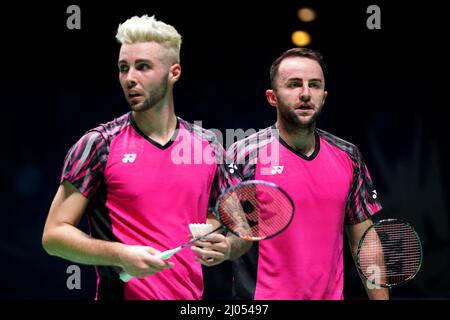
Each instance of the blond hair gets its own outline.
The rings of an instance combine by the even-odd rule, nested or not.
[[[142,42],[155,42],[160,44],[167,48],[173,55],[175,59],[175,63],[179,63],[180,59],[181,36],[174,27],[163,22],[155,19],[155,16],[148,17],[146,14],[140,17],[136,16],[130,18],[118,26],[116,38],[120,44],[130,44]]]

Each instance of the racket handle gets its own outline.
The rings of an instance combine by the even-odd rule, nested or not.
[[[182,249],[182,246],[179,246],[179,247],[172,249],[161,252],[154,255],[154,256],[163,260],[167,260],[168,259],[173,255]]]
[[[179,246],[179,247],[161,252],[154,255],[155,257],[160,259],[165,260],[169,259],[170,257],[182,249],[182,246]],[[123,282],[127,282],[133,278],[134,277],[124,271],[121,271],[119,275],[120,278]]]
[[[124,282],[127,282],[133,278],[134,277],[124,271],[123,271],[122,272],[121,271],[119,275],[120,279]]]

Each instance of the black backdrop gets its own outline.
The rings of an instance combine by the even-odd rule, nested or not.
[[[0,93],[3,140],[0,159],[1,193],[0,288],[0,299],[93,299],[95,275],[92,267],[82,265],[82,288],[69,290],[66,285],[68,262],[46,255],[40,244],[44,222],[58,183],[64,157],[68,149],[87,129],[125,113],[127,107],[117,80],[117,56],[119,47],[114,38],[117,25],[132,15],[148,14],[175,26],[183,37],[181,60],[183,73],[175,88],[175,106],[178,115],[190,121],[201,121],[205,128],[232,129],[265,128],[274,122],[275,112],[266,102],[264,93],[268,85],[268,70],[272,61],[285,50],[292,47],[290,36],[295,29],[309,30],[313,37],[311,47],[322,52],[328,65],[327,82],[329,96],[318,126],[357,145],[363,154],[385,208],[378,217],[401,217],[411,222],[422,238],[424,253],[422,270],[414,281],[394,291],[394,297],[400,299],[448,299],[450,295],[450,231],[448,189],[447,94],[449,84],[446,13],[439,1],[428,1],[419,5],[405,1],[374,1],[272,1],[264,3],[237,1],[181,2],[157,1],[112,3],[79,1],[43,2],[1,4],[1,62]],[[348,299],[365,299],[364,293],[346,250],[345,292]],[[381,9],[381,30],[368,30],[366,7],[376,3]],[[67,6],[77,4],[81,9],[81,30],[67,30]],[[317,10],[318,19],[310,23],[299,22],[295,12],[304,4]]]

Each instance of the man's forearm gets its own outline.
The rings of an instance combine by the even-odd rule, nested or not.
[[[50,255],[54,255],[77,263],[93,265],[104,265],[119,266],[120,260],[119,254],[122,244],[117,242],[112,242],[95,239],[73,226],[69,225],[61,225],[45,233],[43,239],[43,247]]]
[[[376,285],[370,285],[366,279],[363,276],[359,275],[367,294],[370,300],[389,300],[390,296],[389,295],[389,290],[386,288],[368,288]],[[354,243],[351,247],[353,259],[356,263],[357,256],[357,252],[358,246]]]
[[[371,289],[367,288],[367,285],[364,285],[368,296],[370,300],[389,300],[389,291],[387,288],[383,288],[375,289],[377,288]]]

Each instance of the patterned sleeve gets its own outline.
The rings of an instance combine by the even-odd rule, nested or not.
[[[227,169],[226,159],[226,155],[225,151],[220,143],[215,139],[210,143],[213,150],[216,161],[217,166],[213,180],[209,200],[209,212],[214,212],[214,208],[216,204],[217,200],[221,194],[227,190],[232,184],[231,177]]]
[[[257,148],[252,153],[249,147],[249,139],[239,141],[231,145],[227,151],[227,169],[231,177],[233,185],[243,181],[252,180],[255,176],[256,162]]]
[[[358,148],[354,147],[351,157],[353,170],[353,180],[346,203],[345,216],[345,224],[356,224],[364,221],[368,219],[383,208],[378,198],[377,192],[374,187],[368,170],[363,160],[363,158]]]
[[[60,182],[67,181],[74,185],[82,194],[88,198],[92,197],[97,189],[100,185],[103,178],[103,173],[107,159],[108,151],[107,142],[101,133],[97,131],[90,131],[76,142],[72,147],[67,154],[65,159]]]

